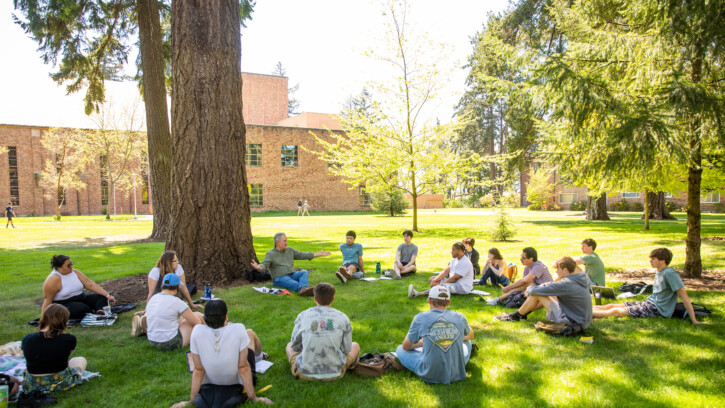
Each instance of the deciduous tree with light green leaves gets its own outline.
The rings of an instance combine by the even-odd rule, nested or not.
[[[636,187],[650,191],[666,191],[670,184],[681,181],[685,175],[677,167],[685,166],[688,192],[685,275],[699,278],[702,270],[700,251],[700,203],[703,164],[725,141],[723,122],[725,118],[725,76],[722,69],[725,64],[725,1],[659,2],[640,0],[594,1],[556,1],[551,11],[567,42],[566,51],[549,56],[540,70],[542,89],[551,115],[540,125],[547,138],[545,150],[558,163],[583,184],[589,185],[598,180],[606,188],[614,185]]]
[[[82,190],[86,188],[86,184],[82,176],[86,166],[83,143],[84,135],[79,129],[60,128],[54,127],[44,132],[40,140],[41,144],[51,155],[51,159],[47,159],[44,164],[39,183],[44,192],[45,198],[56,201],[56,220],[61,221],[60,209],[64,203],[66,189]]]
[[[451,175],[464,172],[472,166],[470,158],[454,155],[448,143],[453,135],[456,125],[452,123],[442,125],[433,123],[430,109],[443,79],[440,72],[442,49],[433,46],[426,40],[426,36],[418,33],[411,24],[408,2],[403,0],[384,1],[384,14],[387,18],[386,43],[368,53],[371,57],[384,62],[392,69],[390,82],[372,84],[376,102],[366,109],[351,108],[338,117],[346,133],[331,133],[329,137],[315,136],[317,143],[324,150],[315,152],[319,158],[328,162],[330,174],[339,176],[354,189],[364,184],[370,194],[392,189],[399,190],[410,195],[414,204],[420,195],[427,193],[442,192],[452,179]],[[413,230],[418,231],[417,205],[413,204]]]

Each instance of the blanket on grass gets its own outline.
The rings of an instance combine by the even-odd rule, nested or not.
[[[22,382],[25,371],[27,370],[25,357],[21,356],[14,356],[2,355],[0,358],[0,373],[8,375],[13,377]],[[84,381],[88,381],[92,379],[100,376],[100,373],[85,371],[82,376]],[[22,385],[20,390],[22,391]]]

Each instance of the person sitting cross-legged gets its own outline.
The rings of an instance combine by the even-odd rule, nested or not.
[[[176,404],[172,408],[192,405],[198,408],[219,408],[234,407],[244,402],[245,397],[254,402],[272,403],[270,399],[257,397],[255,393],[256,375],[254,371],[256,357],[262,353],[261,342],[255,333],[240,323],[229,323],[227,315],[227,304],[222,300],[210,300],[206,305],[204,312],[205,325],[196,325],[191,333],[190,352],[193,368],[190,399]]]
[[[538,261],[538,256],[536,250],[532,247],[527,247],[523,249],[520,259],[523,266],[525,266],[522,278],[502,289],[504,293],[502,296],[489,300],[486,304],[493,305],[503,304],[508,297],[513,294],[523,292],[530,286],[535,285],[540,285],[554,281],[547,267],[540,261]]]
[[[605,267],[601,259],[594,251],[596,249],[597,245],[594,239],[588,238],[581,241],[581,249],[584,255],[573,258],[578,265],[584,264],[585,268],[584,271],[593,283],[594,285],[601,286],[605,286]]]
[[[488,258],[484,267],[484,273],[478,283],[480,285],[485,285],[490,278],[491,285],[505,287],[510,285],[510,280],[504,273],[507,267],[506,263],[503,258],[500,252],[497,248],[493,247],[488,250]]]
[[[413,232],[409,230],[405,230],[402,234],[404,238],[404,243],[400,244],[397,249],[396,252],[394,265],[391,276],[395,279],[401,279],[401,277],[412,274],[416,272],[416,259],[418,252],[418,247],[412,243]]]
[[[276,246],[267,252],[264,259],[260,264],[253,260],[251,266],[260,271],[269,270],[274,285],[296,292],[301,296],[313,296],[313,290],[309,286],[307,270],[294,271],[294,260],[310,260],[317,257],[329,256],[330,252],[321,251],[317,253],[307,252],[301,252],[289,247],[288,247],[286,234],[280,232],[275,234],[274,239],[274,245]]]
[[[547,312],[546,318],[555,323],[580,324],[584,330],[590,326],[592,319],[592,301],[590,293],[591,282],[587,275],[582,273],[573,273],[576,269],[576,263],[571,257],[563,257],[557,261],[557,274],[561,280],[540,285],[529,286],[526,290],[527,299],[517,311],[494,317],[498,321],[515,321],[526,320],[528,314],[538,309],[545,308]]]
[[[351,230],[346,233],[346,242],[339,246],[343,256],[343,264],[335,274],[342,283],[346,283],[348,279],[360,279],[364,277],[363,266],[363,248],[361,244],[355,243],[356,235],[355,231]]]
[[[179,276],[172,272],[165,275],[162,281],[161,292],[153,296],[147,304],[145,314],[147,327],[146,332],[150,344],[156,348],[165,351],[175,350],[189,345],[191,334],[194,326],[204,323],[203,316],[200,312],[192,312],[188,305],[177,297],[181,281]],[[140,316],[134,315],[132,323],[132,331],[140,325]]]
[[[334,298],[335,290],[334,286],[328,283],[320,283],[314,287],[314,298],[316,306],[300,313],[295,321],[290,343],[286,347],[286,353],[291,366],[291,372],[295,377],[305,380],[333,381],[342,378],[348,370],[356,365],[359,357],[360,349],[359,345],[352,341],[352,328],[349,318],[343,313],[331,307]]]
[[[451,293],[460,295],[469,294],[473,288],[473,266],[469,258],[465,256],[465,247],[462,243],[458,242],[453,244],[451,251],[452,259],[449,265],[439,274],[429,279],[430,287],[441,285],[445,286]],[[417,292],[412,284],[408,288],[408,298],[414,298],[420,296],[427,296],[429,291]]]
[[[636,318],[655,317],[663,317],[670,318],[674,312],[678,296],[681,300],[693,324],[709,324],[709,322],[698,321],[694,312],[693,307],[679,273],[673,268],[669,266],[673,256],[671,251],[666,248],[657,248],[650,252],[650,265],[656,270],[654,278],[653,293],[644,301],[627,302],[620,304],[594,305],[593,314],[594,318],[631,316]]]
[[[466,319],[461,313],[447,309],[451,301],[451,292],[443,285],[439,285],[432,288],[428,293],[429,311],[419,313],[413,320],[403,344],[397,347],[396,353],[402,365],[414,373],[425,382],[449,384],[466,378],[465,367],[470,358],[474,333]],[[423,351],[416,351],[420,347]]]

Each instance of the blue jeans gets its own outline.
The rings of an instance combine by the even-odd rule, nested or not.
[[[305,269],[300,271],[296,271],[291,274],[283,276],[278,277],[273,280],[273,285],[297,292],[303,287],[309,287],[308,277],[308,273]]]
[[[505,287],[510,284],[509,278],[504,275],[498,276],[494,273],[493,269],[489,267],[485,273],[479,281],[479,285],[485,285],[488,279],[490,279],[492,285],[496,286],[501,285]]]
[[[421,375],[419,368],[424,353],[413,350],[404,350],[401,344],[396,350],[396,353],[401,364],[420,377]],[[463,341],[463,349],[465,361],[464,365],[467,364],[470,358],[472,345],[470,341]]]

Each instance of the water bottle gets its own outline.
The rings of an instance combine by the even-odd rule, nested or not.
[[[10,391],[9,385],[3,384],[4,385],[0,385],[0,408],[6,408],[8,405],[9,393],[9,389]]]
[[[381,274],[381,266],[380,262],[377,262],[376,265],[376,274]]]
[[[205,298],[209,300],[212,299],[212,293],[211,286],[209,283],[205,283],[204,296]]]

